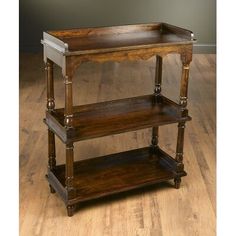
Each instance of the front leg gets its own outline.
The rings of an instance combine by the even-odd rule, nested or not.
[[[54,94],[54,87],[53,68],[53,63],[51,60],[47,59],[45,69],[47,84],[47,102],[46,106],[48,111],[53,111],[55,107]],[[49,171],[53,171],[55,168],[56,164],[56,160],[55,141],[55,135],[49,128],[48,130],[48,167]],[[55,191],[51,185],[49,185],[50,191],[51,193],[55,193]]]
[[[65,92],[65,107],[64,120],[64,124],[66,128],[69,128],[73,126],[73,93],[72,80],[72,76],[64,76]]]
[[[76,205],[67,205],[67,214],[70,218],[71,217],[74,215],[74,210],[75,212]]]
[[[188,115],[187,104],[188,85],[189,75],[189,66],[192,58],[192,54],[189,52],[186,54],[181,55],[182,65],[182,74],[181,78],[180,95],[179,105],[181,106],[181,116],[184,117]],[[177,138],[176,155],[176,161],[183,166],[183,156],[184,140],[185,122],[180,122],[178,125],[178,134]],[[178,189],[180,187],[181,179],[180,177],[176,177],[174,180],[175,184],[175,187]]]
[[[159,97],[160,99],[161,92],[162,74],[162,64],[163,62],[162,57],[161,57],[157,55],[156,58],[155,76],[155,82],[154,95],[155,103],[158,103]],[[157,126],[152,128],[152,135],[151,146],[153,153],[156,153],[157,147],[158,149],[158,145],[159,127]]]
[[[66,144],[66,164],[65,181],[67,193],[67,197],[69,201],[75,197],[74,180],[74,158],[73,143],[68,143],[70,144]],[[68,216],[72,216],[74,211],[74,205],[67,205],[67,208]]]
[[[176,177],[174,180],[174,184],[176,189],[179,189],[180,188],[181,178],[180,177]]]

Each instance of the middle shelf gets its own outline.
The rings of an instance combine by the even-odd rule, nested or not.
[[[77,106],[73,107],[73,119],[72,128],[67,129],[64,125],[64,108],[56,109],[53,111],[46,111],[46,118],[44,121],[53,132],[65,143],[72,142],[109,135],[157,126],[191,120],[190,116],[182,117],[181,110],[181,106],[165,97],[161,95],[158,97],[158,101],[156,103],[154,95],[146,95],[137,97],[123,99],[86,105]]]

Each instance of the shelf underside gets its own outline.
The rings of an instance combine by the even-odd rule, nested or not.
[[[94,158],[77,162],[74,163],[74,184],[76,191],[75,198],[70,201],[75,202],[79,202],[101,197],[103,196],[121,192],[128,190],[153,184],[175,178],[177,176],[185,176],[186,174],[183,169],[183,166],[178,166],[176,161],[166,153],[159,149],[153,152],[153,148],[148,147],[124,152],[101,157]],[[51,185],[59,192],[65,192],[65,165],[60,165],[50,174],[48,178]],[[52,181],[53,178],[58,180],[56,181]],[[179,167],[178,173],[176,172]]]
[[[73,128],[67,129],[64,126],[64,109],[57,109],[51,112],[46,112],[46,117],[45,122],[59,137],[65,143],[78,141],[81,140],[93,138],[141,129],[184,121],[192,119],[188,116],[182,117],[181,112],[181,107],[177,104],[163,96],[159,97],[158,102],[155,102],[154,95],[146,95],[143,96],[118,100],[93,104],[84,105],[73,107]]]

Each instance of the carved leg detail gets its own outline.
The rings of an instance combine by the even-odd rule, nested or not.
[[[75,205],[68,205],[67,208],[67,213],[69,217],[72,217],[74,215]]]
[[[181,179],[180,177],[176,177],[174,180],[176,190],[177,189],[181,188],[180,187]]]

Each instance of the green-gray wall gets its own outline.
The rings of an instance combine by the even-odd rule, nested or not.
[[[152,22],[165,22],[189,29],[193,31],[198,41],[195,47],[195,52],[206,53],[215,53],[216,35],[216,4],[215,0],[115,0],[42,0],[38,1],[26,0],[20,0],[20,51],[36,51],[41,49],[40,40],[42,37],[42,32],[46,30],[96,26],[105,26]]]

